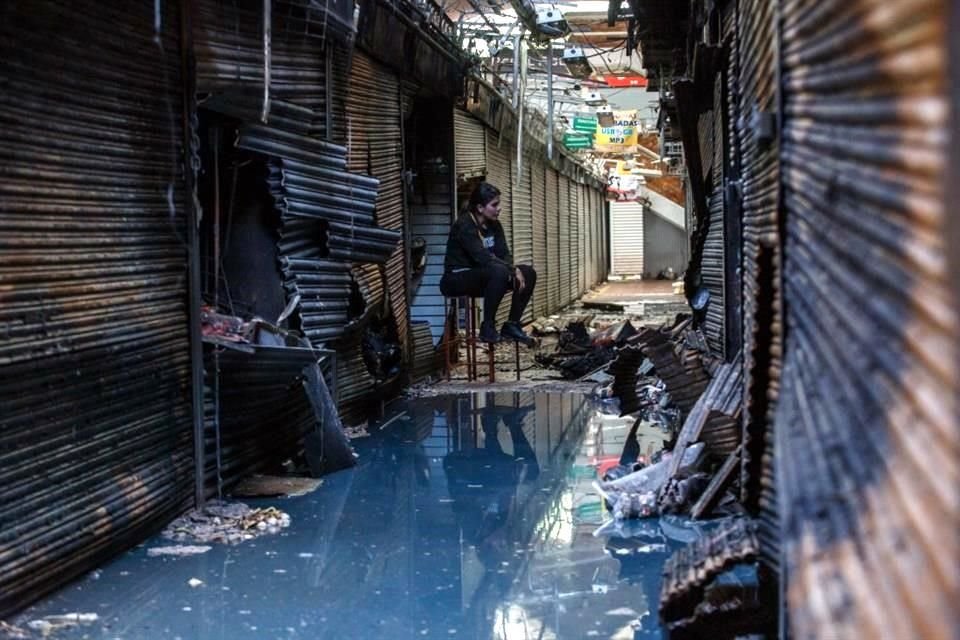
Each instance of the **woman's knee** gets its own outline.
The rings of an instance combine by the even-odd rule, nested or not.
[[[509,268],[505,265],[501,263],[490,263],[484,270],[487,276],[487,281],[489,282],[496,281],[509,282],[512,274]]]

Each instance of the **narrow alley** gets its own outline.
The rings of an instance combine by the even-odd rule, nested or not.
[[[960,9],[946,0],[75,0],[5,0],[0,18],[0,640],[384,639],[543,640],[960,640],[960,253],[960,126]]]

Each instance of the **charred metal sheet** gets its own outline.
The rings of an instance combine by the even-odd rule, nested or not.
[[[66,3],[41,0],[4,3],[0,9],[0,55],[3,61],[3,95],[0,99],[0,392],[0,523],[0,618],[96,566],[119,549],[130,546],[189,504],[193,493],[189,339],[182,101],[178,3],[129,2],[114,5],[82,0]]]
[[[725,523],[716,530],[674,553],[664,564],[664,577],[661,589],[659,609],[661,620],[666,623],[683,619],[691,615],[702,600],[705,590],[712,580],[735,565],[756,559],[759,553],[759,543],[757,539],[757,524],[745,518],[739,518]]]
[[[409,226],[402,175],[404,167],[402,96],[400,76],[357,49],[351,53],[332,48],[335,103],[334,122],[332,139],[348,148],[348,167],[354,173],[364,173],[379,180],[375,203],[375,221],[378,226],[396,233],[396,241],[383,258],[373,261],[385,264],[390,309],[400,343],[405,351],[409,348],[409,295],[407,279],[410,269],[403,230]],[[379,257],[379,251],[371,252],[371,247],[354,246],[353,257],[344,249],[338,249],[337,254],[347,259]]]
[[[783,9],[784,128],[782,149],[786,236],[785,293],[788,333],[775,443],[766,450],[775,464],[763,482],[777,482],[791,634],[797,638],[829,635],[839,638],[956,636],[960,590],[955,567],[960,548],[957,538],[960,432],[957,428],[959,306],[948,260],[958,249],[947,240],[957,203],[948,199],[948,153],[958,146],[948,72],[957,59],[948,57],[950,3],[925,0],[917,2],[821,4],[789,3]],[[819,593],[831,593],[829,601],[816,598]]]

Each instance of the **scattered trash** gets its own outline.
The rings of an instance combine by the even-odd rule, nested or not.
[[[192,588],[196,588],[203,585],[205,583],[201,580],[196,578],[192,578],[186,583]]]
[[[68,613],[59,615],[50,615],[27,623],[27,627],[34,631],[39,631],[45,638],[58,630],[96,622],[100,619],[97,613]]]
[[[29,632],[21,628],[0,620],[0,636],[9,640],[27,640],[31,637]]]
[[[147,550],[148,557],[171,556],[179,557],[197,555],[210,551],[213,547],[202,545],[172,545],[174,546],[152,547]]]
[[[368,425],[366,423],[352,427],[344,426],[344,434],[350,439],[357,439],[371,436],[368,430]]]
[[[306,495],[314,491],[323,484],[323,479],[295,476],[252,475],[242,480],[231,492],[234,497],[270,497],[281,496],[296,497]]]
[[[164,537],[180,541],[190,540],[203,543],[215,542],[219,543],[234,544],[255,538],[260,535],[277,533],[281,529],[289,526],[291,520],[289,515],[273,507],[254,509],[243,503],[212,502],[202,511],[194,510],[172,522],[163,532]]]

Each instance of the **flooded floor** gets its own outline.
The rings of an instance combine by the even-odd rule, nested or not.
[[[253,506],[275,506],[292,515],[292,525],[281,533],[187,557],[148,557],[147,548],[171,543],[155,538],[23,613],[15,622],[21,625],[44,616],[72,612],[97,614],[96,622],[56,631],[57,638],[189,639],[284,638],[337,639],[451,638],[512,640],[661,638],[655,614],[662,566],[667,554],[695,534],[680,523],[653,519],[613,527],[591,485],[599,473],[618,460],[628,423],[601,415],[588,399],[578,394],[506,392],[420,398],[399,403],[373,436],[355,441],[360,458],[357,468],[328,476],[318,490],[301,497],[246,501]]]

